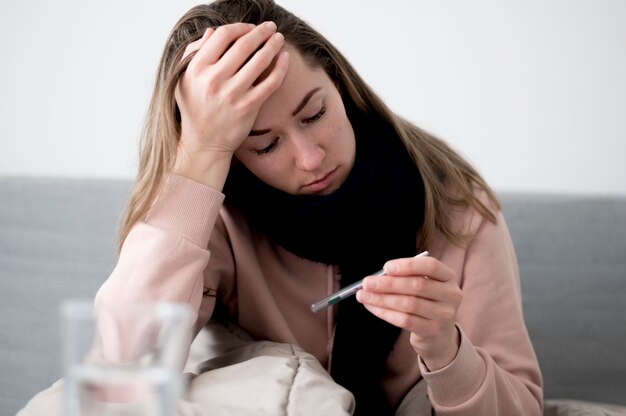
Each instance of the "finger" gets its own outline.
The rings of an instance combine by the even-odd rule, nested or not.
[[[395,326],[411,332],[433,334],[438,326],[435,321],[418,316],[397,311],[372,305],[365,304],[366,309],[379,318]]]
[[[234,23],[216,28],[209,38],[198,51],[194,60],[197,65],[204,66],[215,64],[221,57],[237,39],[253,30],[255,26],[245,23]]]
[[[419,330],[419,326],[429,325],[433,328],[453,325],[456,318],[456,310],[452,305],[421,299],[413,300],[397,298],[398,299],[384,299],[380,298],[377,300],[373,298],[372,302],[363,303],[365,307],[377,316],[395,325],[409,330],[415,332]],[[357,294],[357,300],[364,295],[362,294]]]
[[[247,94],[247,98],[252,104],[259,105],[269,98],[282,84],[287,73],[289,62],[289,52],[283,51],[278,57],[272,69],[267,76],[251,89]]]
[[[207,40],[215,31],[213,28],[207,28],[201,38],[188,44],[186,47],[180,62],[183,62],[191,55],[197,52]],[[176,87],[175,92],[175,98],[178,105],[180,105],[181,101],[181,93],[180,89],[182,80],[181,79]]]
[[[412,276],[408,277],[402,276],[370,276],[365,278],[363,282],[363,288],[369,291],[380,293],[389,293],[411,295],[433,300],[437,300],[441,298],[442,282],[421,276]]]
[[[404,295],[379,294],[361,289],[357,294],[357,300],[366,305],[396,311],[421,317],[425,319],[433,319],[437,318],[436,310],[438,307],[438,302],[413,296]]]
[[[182,61],[187,58],[191,54],[197,52],[204,44],[210,36],[214,33],[215,29],[213,28],[207,28],[202,37],[194,42],[189,43],[186,47],[181,60]]]
[[[413,257],[411,258],[406,258],[391,260],[384,264],[385,274],[396,276],[427,276],[430,278],[440,281],[448,281],[453,279],[456,277],[456,273],[442,262],[432,257]]]
[[[247,65],[248,61],[258,55],[259,51],[267,48],[268,43],[270,47],[278,43],[282,46],[283,35],[276,37],[276,25],[272,22],[265,22],[247,34],[239,38],[224,54],[220,60],[220,67],[226,74],[234,74],[243,66]],[[279,51],[274,47],[274,55]],[[272,56],[266,66],[271,62]],[[276,42],[277,38],[281,41]]]
[[[254,54],[250,60],[238,71],[234,78],[237,83],[248,88],[252,85],[257,85],[267,78],[276,67],[276,61],[279,54],[284,45],[284,38],[282,34],[277,33],[268,39],[264,46]]]

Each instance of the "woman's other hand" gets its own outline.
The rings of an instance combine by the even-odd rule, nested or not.
[[[227,175],[233,153],[248,135],[261,106],[281,85],[288,67],[288,54],[280,51],[285,43],[282,34],[276,32],[276,25],[272,22],[266,22],[258,26],[242,23],[231,24],[206,30],[202,38],[188,45],[183,59],[195,52],[177,88],[175,96],[181,115],[181,134],[174,172],[190,177],[221,189]],[[216,184],[216,168],[221,173]]]
[[[455,326],[456,314],[463,297],[462,292],[458,285],[455,272],[438,260],[432,257],[394,259],[384,265],[386,274],[382,276],[365,278],[363,288],[357,294],[357,299],[373,314],[390,323],[411,332],[410,342],[430,371],[438,370],[448,365],[455,357],[459,349],[460,335]]]

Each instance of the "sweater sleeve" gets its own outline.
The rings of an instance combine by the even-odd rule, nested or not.
[[[224,198],[223,194],[211,188],[177,175],[169,175],[162,191],[145,218],[133,226],[123,244],[115,268],[96,294],[95,300],[96,304],[108,304],[122,302],[167,302],[188,304],[198,320],[198,312],[203,301],[203,277],[209,258],[208,242],[211,235]],[[211,313],[204,304],[205,316]],[[124,355],[123,351],[116,351],[113,355]]]
[[[497,211],[497,224],[492,223],[475,212],[469,228],[476,234],[465,251],[459,283],[464,295],[463,301],[457,313],[457,326],[461,335],[460,349],[455,358],[448,366],[431,373],[420,359],[420,372],[427,382],[430,400],[438,415],[452,415],[529,416],[542,414],[542,376],[523,318],[518,266],[513,245],[502,213]]]

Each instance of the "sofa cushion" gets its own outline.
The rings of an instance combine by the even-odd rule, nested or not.
[[[626,416],[626,407],[616,405],[601,403],[596,403],[587,401],[569,400],[558,400],[554,399],[545,401],[544,406],[544,416]]]
[[[73,297],[92,297],[111,271],[116,259],[115,243],[117,224],[129,191],[129,182],[110,180],[96,180],[21,178],[0,178],[0,334],[0,356],[3,360],[0,375],[0,414],[11,415],[37,392],[47,387],[61,375],[60,358],[60,341],[58,335],[58,307],[62,299]]]
[[[520,268],[525,320],[539,360],[544,379],[546,399],[568,398],[626,405],[626,356],[623,352],[626,341],[626,197],[620,197],[511,194],[502,194],[503,209],[516,249]]]

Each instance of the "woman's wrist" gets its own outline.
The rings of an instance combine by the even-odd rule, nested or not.
[[[437,349],[435,354],[420,354],[420,357],[430,372],[436,371],[448,366],[457,356],[460,346],[461,337],[459,332],[455,325],[451,340],[442,347]]]
[[[171,173],[182,176],[203,184],[219,191],[222,191],[225,182],[229,171],[233,155],[231,152],[219,151],[191,152],[186,151],[182,146],[179,146],[175,163]]]

